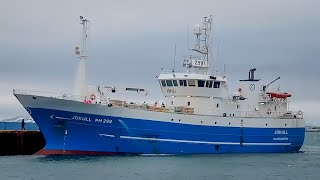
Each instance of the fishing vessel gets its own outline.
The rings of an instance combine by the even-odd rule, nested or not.
[[[269,83],[265,83],[255,77],[256,68],[250,69],[248,77],[240,80],[235,91],[229,94],[228,81],[225,75],[211,72],[209,65],[213,56],[211,52],[213,20],[211,16],[204,18],[201,24],[195,26],[194,32],[195,38],[195,45],[184,58],[182,71],[175,70],[165,71],[163,70],[157,78],[163,97],[163,101],[148,103],[148,91],[143,88],[130,87],[120,88],[113,86],[100,86],[88,88],[83,73],[79,79],[78,94],[74,95],[66,94],[50,94],[37,91],[13,90],[15,96],[36,122],[45,138],[46,146],[36,154],[99,154],[103,155],[116,154],[204,154],[227,153],[276,153],[297,152],[303,144],[305,133],[305,123],[302,111],[290,111],[289,106],[289,99],[292,94],[280,92],[271,92],[269,86],[280,78],[280,77]],[[74,52],[79,60],[80,68],[84,69],[88,57],[86,47],[88,25],[89,21],[81,16],[80,20],[83,30],[83,44],[81,48],[77,47]],[[144,96],[140,102],[129,101],[125,93],[136,93]]]

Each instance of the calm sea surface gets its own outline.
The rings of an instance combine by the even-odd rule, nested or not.
[[[183,179],[221,179],[225,180],[230,179],[293,179],[311,179],[320,180],[320,133],[316,132],[307,132],[306,139],[300,153],[282,154],[244,154],[210,155],[167,156],[121,156],[103,157],[81,156],[14,156],[0,157],[0,180],[11,179],[24,179],[29,180],[33,179],[37,180],[58,179],[58,180],[67,179],[79,180],[86,179],[128,179],[132,180],[139,179],[172,179],[176,180]]]

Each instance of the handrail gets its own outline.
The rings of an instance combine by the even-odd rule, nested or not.
[[[226,111],[206,108],[192,108],[187,106],[179,107],[163,107],[160,105],[145,104],[134,102],[129,102],[118,100],[109,100],[108,104],[111,104],[117,107],[121,107],[125,108],[136,109],[152,111],[161,112],[171,113],[182,114],[187,114],[202,115],[209,116],[230,117],[237,117],[235,118],[244,117],[250,117],[255,118],[259,117],[268,118],[290,118],[303,119],[303,114],[300,110],[300,112],[289,111],[277,112],[272,112],[268,114],[269,113],[258,111],[235,111],[231,113],[227,114]],[[203,111],[202,112],[206,111],[210,111],[210,114],[200,113],[199,112]],[[176,108],[180,108],[179,112]],[[214,112],[216,113],[211,113]]]
[[[160,74],[165,74],[180,73],[187,73],[187,71],[185,70],[179,69],[181,70],[174,70],[170,69],[172,70],[166,69],[162,69],[160,72]]]
[[[33,90],[29,90],[13,89],[13,94],[18,94],[35,95],[39,96],[50,97],[59,99],[72,100],[77,101],[81,101],[86,97],[83,97],[79,95],[74,95],[67,93],[60,92],[60,93],[55,92],[39,91]]]
[[[14,89],[13,88],[13,92],[14,94],[18,93],[16,94],[22,94],[35,95],[44,94],[55,95],[59,95],[62,93],[52,92],[42,91],[30,90]]]

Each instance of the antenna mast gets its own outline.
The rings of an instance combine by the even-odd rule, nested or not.
[[[75,52],[77,59],[78,57],[79,63],[78,70],[76,79],[75,88],[75,93],[76,95],[80,95],[80,99],[84,99],[87,94],[88,90],[87,91],[86,74],[86,61],[88,58],[87,43],[88,37],[89,23],[90,21],[82,16],[80,16],[80,23],[82,26],[82,37],[81,50],[79,47],[75,47]]]
[[[191,50],[197,53],[199,55],[191,55],[187,56],[184,60],[183,66],[185,66],[188,70],[189,73],[189,69],[193,68],[198,71],[203,73],[206,74],[208,73],[209,65],[209,56],[211,47],[210,47],[212,42],[210,38],[211,36],[213,18],[211,14],[210,17],[204,17],[203,23],[195,25],[194,32],[195,37],[196,35],[196,40],[195,47]]]
[[[173,72],[175,72],[176,68],[176,43],[175,41],[174,48],[174,62],[173,66],[174,64],[173,68]]]

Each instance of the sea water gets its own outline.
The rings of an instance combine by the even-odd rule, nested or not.
[[[307,132],[305,142],[300,153],[268,154],[230,154],[208,155],[186,155],[182,156],[166,155],[157,155],[119,156],[18,156],[12,156],[0,157],[0,179],[3,180],[9,179],[44,180],[56,179],[61,180],[66,179],[83,180],[81,179],[128,180],[143,179],[147,180],[154,179],[175,179],[173,180],[186,179],[221,179],[225,180],[232,179],[241,179],[245,180],[252,179],[311,179],[320,180],[320,132]]]

